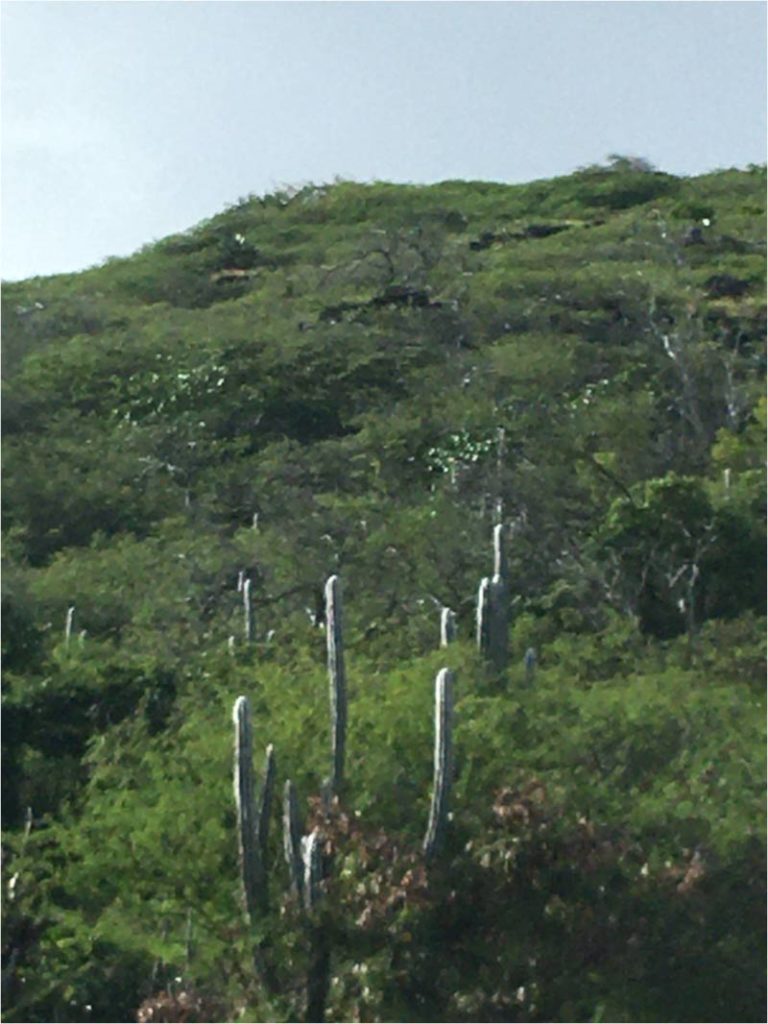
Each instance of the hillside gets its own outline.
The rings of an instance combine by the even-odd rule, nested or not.
[[[4,469],[3,659],[4,1021],[252,1020],[472,1021],[751,1021],[764,1017],[765,168],[678,178],[619,157],[563,178],[520,185],[451,181],[431,186],[337,183],[245,198],[199,226],[83,272],[3,285]],[[239,904],[238,842],[232,784],[232,708],[238,695],[250,698],[258,778],[264,747],[274,744],[277,787],[263,848],[267,890],[248,920]],[[349,706],[345,772],[335,800],[319,798],[332,767],[323,588],[331,574],[341,577]],[[455,670],[452,785],[442,845],[426,861],[422,849],[432,795],[433,689],[441,667]],[[315,905],[302,911],[283,856],[279,799],[287,778],[295,783],[302,832],[318,827],[323,849]],[[499,524],[507,592],[495,656],[475,649],[476,605],[480,580],[493,574],[495,525]],[[455,612],[457,639],[439,649],[441,607]]]

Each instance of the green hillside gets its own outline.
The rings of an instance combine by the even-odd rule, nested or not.
[[[4,284],[2,293],[4,463],[3,998],[4,1021],[755,1021],[765,1017],[765,167],[679,179],[623,157],[561,178],[521,185],[452,181],[430,186],[337,183],[242,199],[209,221],[83,272]],[[243,913],[233,776],[233,702],[250,698],[258,792],[265,746],[273,743],[276,771],[269,830],[259,830],[266,887]],[[324,587],[331,574],[341,578],[349,714],[344,772],[333,794]],[[445,666],[455,673],[448,813],[435,851],[423,849],[432,796],[435,676]],[[283,852],[282,792],[288,778],[295,784],[301,834],[316,831],[319,859],[306,855],[311,907],[300,900]],[[476,648],[479,581],[494,573],[500,571],[490,650]],[[440,648],[441,608],[455,612],[456,640]]]

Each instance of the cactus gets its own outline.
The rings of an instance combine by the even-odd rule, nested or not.
[[[501,577],[496,575],[490,579],[486,577],[481,580],[478,592],[476,616],[476,640],[478,649],[485,659],[491,663],[496,670],[501,671],[506,667],[507,654],[508,606],[506,587]]]
[[[485,576],[481,581],[478,591],[476,611],[476,640],[477,648],[483,656],[487,655],[488,647],[489,613],[489,595],[490,579]]]
[[[66,616],[65,629],[65,645],[68,647],[70,643],[73,627],[73,623],[75,610],[75,605],[68,607]]]
[[[502,524],[498,524],[494,527],[493,536],[494,564],[493,575],[501,578],[505,585],[508,585],[509,579],[509,572],[504,536],[505,529]]]
[[[322,876],[321,835],[318,829],[314,829],[310,834],[301,840],[303,869],[303,887],[304,907],[309,914],[316,908],[320,893],[319,886]]]
[[[306,1006],[304,1018],[307,1022],[321,1022],[325,1020],[325,1008],[330,982],[331,947],[328,931],[321,921],[313,920],[313,913],[316,909],[320,895],[320,885],[323,871],[321,847],[323,838],[318,829],[314,829],[311,834],[302,840],[302,856],[304,867],[303,896],[305,910],[308,916],[309,961],[306,986]]]
[[[433,792],[427,831],[423,843],[423,848],[426,860],[432,858],[439,847],[446,825],[450,792],[452,768],[452,725],[454,676],[450,669],[444,668],[437,675],[435,685],[435,731]]]
[[[496,671],[501,672],[506,668],[509,619],[509,570],[503,541],[504,527],[500,524],[494,528],[493,538],[494,556],[494,574],[492,578],[485,577],[481,582],[478,593],[476,619],[476,635],[478,648],[482,654],[491,664]]]
[[[496,459],[496,482],[497,492],[495,513],[499,523],[503,517],[504,510],[503,487],[503,471],[504,461],[506,454],[506,430],[500,426],[497,430]]]
[[[257,835],[262,865],[266,865],[269,826],[276,771],[274,748],[270,743],[266,748],[265,757],[264,777],[260,796],[258,812],[256,821]]]
[[[244,615],[244,633],[246,644],[250,644],[253,639],[253,622],[251,598],[251,579],[244,579],[242,588]]]
[[[303,903],[304,877],[301,844],[301,828],[295,787],[291,780],[287,780],[284,787],[283,798],[283,845],[285,859],[288,865],[292,891]]]
[[[266,878],[263,855],[266,844],[266,821],[271,799],[271,792],[274,776],[274,758],[272,746],[267,748],[267,767],[258,813],[254,798],[252,727],[251,722],[250,703],[247,697],[239,696],[232,711],[235,728],[234,786],[237,815],[238,841],[242,889],[245,912],[250,924],[254,923],[257,912],[266,908]]]
[[[325,815],[329,815],[333,806],[334,794],[331,777],[326,777],[321,781],[320,788],[320,797],[321,807]]]
[[[487,656],[494,669],[499,672],[503,671],[507,666],[508,628],[509,621],[508,610],[508,595],[506,583],[501,576],[495,575],[490,582],[488,590],[488,641]]]
[[[441,610],[440,629],[440,647],[445,648],[456,639],[456,618],[454,613],[450,608],[443,606]]]
[[[509,568],[505,542],[504,544],[505,528],[501,523],[494,528],[493,537],[494,561],[494,574],[491,582],[492,594],[491,603],[493,624],[491,630],[490,659],[498,671],[504,670],[507,664],[508,656],[509,606]]]
[[[344,663],[341,598],[340,594],[339,577],[333,574],[328,580],[325,587],[327,655],[329,679],[332,738],[332,763],[331,786],[332,793],[338,794],[343,782],[347,713],[346,681]]]

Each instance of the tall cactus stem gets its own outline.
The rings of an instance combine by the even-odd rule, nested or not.
[[[437,675],[435,685],[435,730],[433,791],[427,830],[423,844],[424,855],[427,860],[431,859],[438,850],[444,834],[447,820],[450,795],[452,768],[452,728],[454,673],[450,670],[444,667]]]
[[[321,835],[318,829],[314,829],[310,835],[302,838],[303,884],[304,908],[310,914],[316,907],[319,899],[320,891],[319,887],[322,875],[321,840]]]
[[[476,611],[476,644],[479,651],[485,657],[488,651],[489,631],[489,601],[490,579],[485,576],[480,583],[478,591]]]
[[[493,534],[493,540],[494,562],[493,575],[501,578],[506,585],[509,581],[509,572],[505,540],[505,528],[503,524],[499,523],[494,527]]]
[[[334,793],[331,776],[327,776],[321,781],[320,788],[320,805],[324,814],[329,816],[333,805],[334,797]]]
[[[456,639],[456,618],[454,612],[449,608],[445,606],[441,607],[440,629],[440,647],[445,648]]]
[[[311,834],[302,840],[304,868],[304,907],[307,914],[307,920],[309,944],[309,958],[306,987],[306,1005],[304,1020],[310,1024],[319,1024],[325,1020],[325,1009],[330,983],[331,949],[329,932],[322,922],[316,919],[312,912],[316,910],[320,894],[320,884],[323,870],[321,849],[322,836],[317,828]]]
[[[252,728],[251,724],[250,703],[247,697],[239,696],[234,705],[233,718],[235,729],[234,772],[234,789],[237,817],[238,843],[243,901],[246,915],[250,923],[254,923],[257,911],[262,906],[264,873],[258,834],[258,821],[254,800]]]
[[[490,581],[488,593],[488,617],[489,623],[487,656],[494,669],[500,673],[507,667],[508,651],[509,603],[507,586],[504,578],[496,574]]]
[[[273,744],[269,744],[266,749],[265,758],[264,777],[260,796],[257,820],[257,833],[260,857],[262,865],[266,866],[269,828],[276,772],[275,756]]]
[[[285,859],[288,866],[292,892],[303,902],[304,876],[301,843],[301,828],[296,791],[295,787],[291,780],[286,780],[283,792],[283,846]]]
[[[251,579],[245,579],[242,586],[244,617],[244,635],[246,644],[250,644],[253,639],[253,620],[251,596]]]
[[[338,794],[343,782],[347,717],[347,704],[346,681],[344,661],[342,611],[339,576],[333,575],[327,580],[325,591],[327,654],[329,683],[332,741],[332,765],[331,784],[333,793]]]
[[[65,645],[68,647],[70,643],[73,629],[75,605],[68,607],[66,616],[65,629]]]
[[[497,520],[500,524],[504,513],[503,484],[503,470],[506,453],[506,430],[501,426],[497,431],[496,474],[496,485],[497,489],[496,508],[496,514]]]

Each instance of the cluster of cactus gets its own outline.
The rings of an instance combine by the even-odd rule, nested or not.
[[[253,775],[253,740],[249,698],[240,695],[235,702],[233,712],[235,731],[234,758],[234,784],[242,896],[246,917],[252,928],[268,908],[266,860],[269,822],[276,773],[274,747],[267,746],[264,776],[257,801]],[[323,835],[318,828],[303,836],[295,784],[289,778],[283,787],[283,849],[292,892],[304,913],[311,950],[306,990],[306,1020],[322,1020],[330,975],[330,950],[327,936],[314,915],[320,898],[323,875]],[[343,786],[347,709],[340,582],[336,575],[329,577],[325,590],[328,670],[331,714],[331,776],[326,782],[326,801],[338,796]],[[436,856],[447,827],[452,771],[452,727],[454,675],[449,669],[441,669],[435,681],[435,732],[433,793],[423,848],[425,861]],[[254,962],[265,983],[270,987],[270,972],[264,957],[264,939],[254,949]],[[447,643],[454,635],[453,612],[444,616],[443,634]]]

